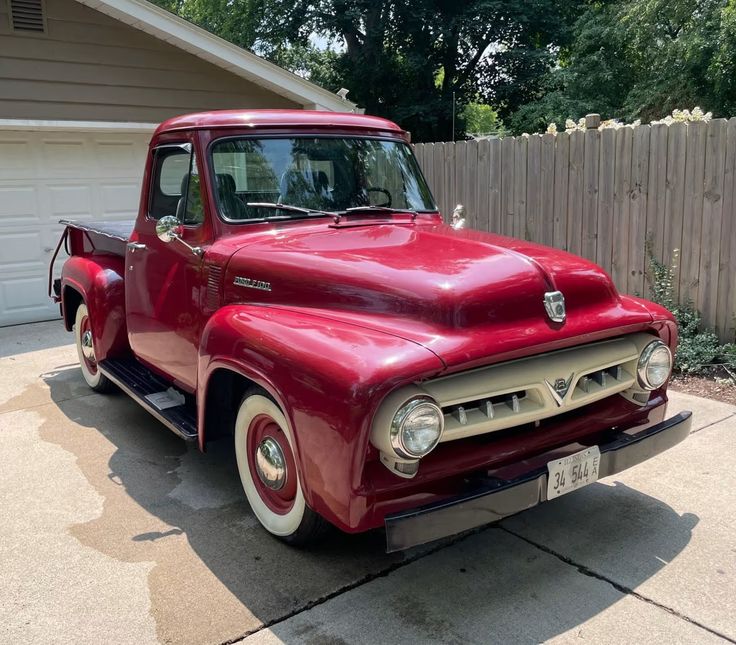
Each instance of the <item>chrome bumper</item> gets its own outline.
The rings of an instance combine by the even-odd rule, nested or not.
[[[452,535],[496,521],[532,507],[546,500],[548,462],[582,450],[587,446],[576,443],[543,454],[525,462],[529,467],[509,478],[491,476],[481,488],[461,497],[387,516],[385,520],[387,552],[394,552]],[[606,444],[598,444],[601,454],[599,478],[609,476],[645,461],[683,441],[689,434],[692,421],[692,412],[684,411],[671,418],[635,433],[623,431]]]

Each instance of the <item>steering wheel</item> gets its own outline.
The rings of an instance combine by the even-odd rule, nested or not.
[[[386,207],[390,207],[392,203],[392,195],[387,189],[379,187],[370,187],[366,188],[366,193],[374,192],[378,192],[382,193],[387,196],[388,202],[381,204],[374,204],[374,206]]]

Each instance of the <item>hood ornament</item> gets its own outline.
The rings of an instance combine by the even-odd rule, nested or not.
[[[574,376],[573,372],[567,379],[561,378],[556,378],[553,383],[545,379],[545,383],[559,408],[562,406],[570,388]]]
[[[547,315],[552,322],[563,323],[566,318],[565,296],[559,291],[553,291],[544,293],[544,304]]]

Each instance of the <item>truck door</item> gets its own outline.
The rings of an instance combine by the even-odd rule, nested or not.
[[[200,291],[202,284],[202,258],[180,241],[164,242],[156,235],[156,222],[164,216],[176,216],[183,225],[182,239],[195,248],[207,242],[197,159],[191,141],[158,146],[152,152],[147,209],[139,214],[135,231],[126,251],[126,313],[130,346],[138,359],[150,368],[191,392],[196,390],[198,345],[201,324]]]

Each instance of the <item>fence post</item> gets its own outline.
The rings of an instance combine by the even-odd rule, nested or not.
[[[585,115],[585,125],[586,129],[596,129],[600,126],[601,118],[600,114],[593,113]]]

